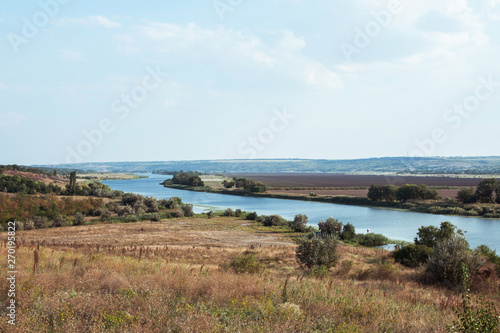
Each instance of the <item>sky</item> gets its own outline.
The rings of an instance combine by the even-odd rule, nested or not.
[[[38,1],[3,1],[0,13],[0,164],[53,164],[87,162],[270,158],[346,159],[391,156],[460,156],[499,155],[500,87],[500,0],[385,1],[373,0],[289,0],[121,1],[42,0]]]

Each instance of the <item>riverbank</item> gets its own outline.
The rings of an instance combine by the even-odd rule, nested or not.
[[[184,185],[174,184],[167,180],[160,184],[171,189],[231,195],[292,200],[307,201],[338,204],[346,205],[383,208],[431,214],[440,215],[449,215],[465,217],[475,217],[496,219],[500,218],[500,205],[492,204],[462,204],[452,200],[434,201],[388,202],[372,201],[367,198],[344,196],[301,195],[297,194],[259,193],[254,193],[238,189],[228,189],[208,187],[193,187]]]

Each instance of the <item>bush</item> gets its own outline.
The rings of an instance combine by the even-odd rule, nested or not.
[[[262,264],[258,263],[254,255],[250,253],[243,253],[245,254],[233,258],[229,266],[236,273],[258,273],[263,271],[264,267]]]
[[[454,288],[460,285],[463,281],[461,265],[465,265],[470,274],[474,275],[482,264],[481,258],[470,250],[469,245],[464,236],[458,234],[454,234],[450,237],[437,243],[433,249],[433,253],[428,260],[426,270],[429,275],[432,279],[445,285],[450,288]]]
[[[338,244],[338,238],[330,235],[322,236],[318,236],[314,233],[312,233],[302,239],[296,250],[296,257],[298,262],[304,267],[311,270],[318,266],[324,266],[327,270],[337,265],[339,257],[337,250]]]
[[[208,218],[212,218],[214,216],[214,212],[213,211],[209,211],[206,213],[207,217]]]
[[[271,215],[265,217],[263,223],[264,226],[286,226],[287,224],[286,220],[284,220],[281,216],[277,215]]]
[[[416,267],[420,265],[425,263],[429,258],[432,253],[432,249],[424,245],[409,244],[398,249],[393,252],[392,254],[396,262],[398,262],[405,266],[410,267]]]
[[[189,204],[187,204],[183,206],[182,207],[183,216],[190,217],[194,216],[193,207],[193,205]]]
[[[67,225],[67,221],[66,220],[62,215],[58,215],[54,220],[53,222],[53,226],[56,227],[62,227]]]
[[[388,244],[388,238],[380,234],[370,233],[366,233],[368,234],[358,234],[355,239],[360,245],[369,247],[380,246]]]
[[[161,216],[159,215],[161,214],[153,213],[150,218],[150,221],[153,222],[160,222],[161,220]]]
[[[344,225],[342,231],[340,235],[340,239],[344,241],[349,241],[355,238],[356,234],[355,231],[355,227],[350,223],[346,223],[348,224]]]
[[[307,228],[308,217],[305,215],[301,214],[297,214],[294,219],[294,221],[292,221],[289,223],[289,227],[296,232],[306,232]]]
[[[319,230],[321,231],[322,235],[331,235],[340,236],[341,231],[343,226],[342,222],[341,222],[336,219],[332,217],[329,217],[325,223],[322,219],[318,224]]]
[[[442,221],[439,229],[433,226],[429,226],[425,227],[423,226],[418,229],[417,236],[414,240],[416,245],[424,245],[431,248],[435,246],[436,243],[447,239],[451,237],[455,232],[456,226],[447,221],[443,222]]]
[[[493,302],[488,302],[485,304],[480,296],[477,303],[473,308],[469,284],[469,275],[465,264],[461,266],[464,282],[464,292],[462,295],[462,302],[459,306],[454,308],[454,310],[458,320],[451,325],[447,325],[447,331],[451,333],[461,332],[462,333],[482,333],[499,332],[500,326],[500,316],[496,313]]]
[[[224,216],[227,216],[234,217],[235,215],[234,211],[230,208],[227,208],[224,212]]]
[[[103,221],[109,220],[111,216],[111,212],[107,209],[103,209],[100,217],[100,220]]]
[[[236,218],[237,217],[240,217],[242,214],[242,210],[240,209],[236,209],[234,214]]]
[[[83,225],[85,222],[85,214],[81,213],[82,212],[77,212],[75,215],[73,222],[73,225],[77,226],[78,225]]]
[[[476,250],[479,254],[485,257],[487,261],[494,264],[497,275],[500,276],[500,256],[497,255],[495,251],[490,249],[488,246],[484,245],[480,245]]]
[[[246,216],[246,220],[257,220],[258,214],[255,212],[250,212],[252,213],[248,213]]]

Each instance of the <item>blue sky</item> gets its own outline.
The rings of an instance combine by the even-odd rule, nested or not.
[[[125,1],[42,0],[38,2],[4,2],[0,19],[0,163],[41,164],[76,162],[265,158],[313,158],[334,159],[388,156],[445,156],[500,155],[498,127],[500,117],[500,0],[475,1],[455,0],[438,1],[318,0],[283,0],[149,1],[141,3]]]

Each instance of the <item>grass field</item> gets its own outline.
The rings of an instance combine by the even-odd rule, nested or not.
[[[106,224],[23,231],[17,233],[17,327],[11,328],[4,319],[0,324],[0,330],[12,332],[445,332],[445,325],[455,318],[452,309],[460,300],[458,293],[424,282],[421,269],[412,270],[395,264],[386,251],[341,245],[339,265],[321,280],[303,273],[295,259],[294,234],[260,226],[256,223],[229,217],[175,219],[156,223]],[[235,257],[254,255],[257,269],[254,273],[237,273],[231,266]],[[498,280],[490,281],[484,295],[499,304]],[[6,290],[6,262],[1,261],[0,288]],[[0,249],[3,259],[7,251],[5,244]],[[0,236],[5,241],[6,233]]]

